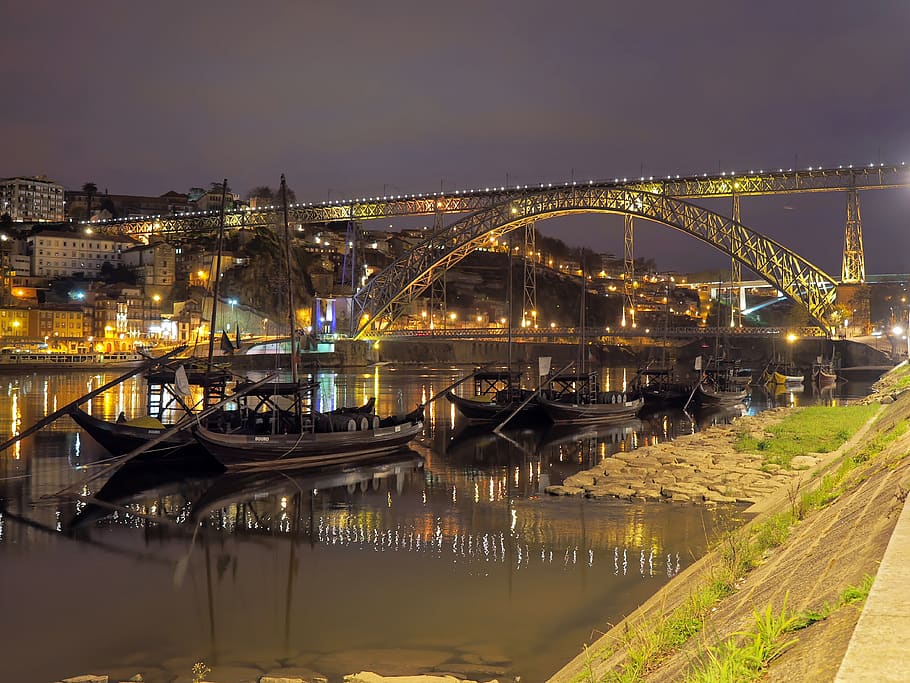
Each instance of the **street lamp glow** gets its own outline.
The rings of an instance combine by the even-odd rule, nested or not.
[[[904,333],[904,329],[900,326],[899,325],[893,327],[892,332],[895,336],[899,336],[903,334]]]

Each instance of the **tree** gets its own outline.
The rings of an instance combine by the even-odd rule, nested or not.
[[[215,193],[221,193],[225,183],[212,181],[210,184],[210,192]],[[230,194],[233,192],[228,184],[224,191],[228,194]]]
[[[247,195],[247,199],[257,198],[262,199],[271,204],[280,205],[282,200],[280,190],[276,191],[268,186],[257,186],[250,190]],[[297,201],[295,192],[291,189],[287,187],[286,191],[288,204],[293,204]]]
[[[85,194],[87,203],[86,214],[86,220],[91,222],[92,212],[92,201],[98,190],[97,185],[93,182],[87,182],[82,187],[82,192]]]
[[[0,217],[0,227],[5,227],[7,228],[13,226],[12,216],[8,213],[3,213]]]
[[[275,198],[275,192],[268,186],[256,186],[247,193],[247,199],[252,199],[254,198],[266,200],[269,202],[273,202]]]

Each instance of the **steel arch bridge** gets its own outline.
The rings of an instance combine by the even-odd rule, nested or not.
[[[790,298],[806,307],[811,318],[830,331],[837,284],[832,277],[791,250],[730,218],[677,198],[631,188],[582,186],[540,190],[508,198],[488,208],[482,209],[436,231],[370,280],[354,297],[352,313],[353,338],[362,338],[371,330],[378,331],[392,322],[403,313],[404,307],[430,286],[436,278],[471,252],[491,243],[503,235],[537,220],[581,213],[607,213],[629,215],[656,222],[696,237],[732,257],[776,287]]]

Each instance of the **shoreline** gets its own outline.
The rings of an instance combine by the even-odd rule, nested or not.
[[[753,518],[735,533],[741,538],[748,538],[796,506],[799,496],[809,495],[837,473],[849,457],[860,463],[857,473],[846,475],[851,487],[829,503],[794,522],[784,543],[765,552],[757,565],[737,580],[731,592],[721,599],[706,613],[704,626],[681,645],[660,656],[634,680],[653,681],[683,680],[694,663],[704,662],[723,640],[747,632],[755,616],[766,609],[813,612],[837,603],[838,594],[875,574],[895,527],[904,500],[900,495],[910,480],[910,460],[904,457],[910,445],[910,436],[902,431],[910,418],[910,396],[902,382],[893,382],[895,369],[878,382],[869,396],[853,403],[881,405],[877,411],[844,443],[832,453],[820,454],[814,467],[795,472],[791,486],[779,488],[744,510]],[[628,663],[636,639],[647,639],[653,626],[693,598],[705,581],[715,576],[729,548],[718,547],[701,558],[591,644],[548,679],[548,683],[585,683],[609,679]],[[793,646],[764,668],[766,681],[834,680],[859,616],[859,610],[849,605],[794,634]],[[869,442],[888,442],[879,453],[869,454]],[[881,436],[889,433],[896,434],[891,442]]]

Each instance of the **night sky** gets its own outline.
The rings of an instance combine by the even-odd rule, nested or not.
[[[484,2],[121,2],[4,2],[0,176],[45,174],[73,190],[90,180],[114,194],[160,194],[227,179],[241,195],[256,185],[276,185],[282,171],[301,201],[502,185],[779,167],[910,162],[910,4],[904,0],[719,2],[540,2],[536,0]],[[742,222],[792,247],[832,274],[839,275],[845,211],[844,194],[742,200]],[[862,193],[867,273],[910,272],[910,189]],[[692,239],[658,226],[641,226],[637,234],[637,252],[669,270],[724,266],[729,260]],[[621,218],[586,216],[539,225],[569,242],[622,253]],[[729,213],[729,200],[710,206]]]

